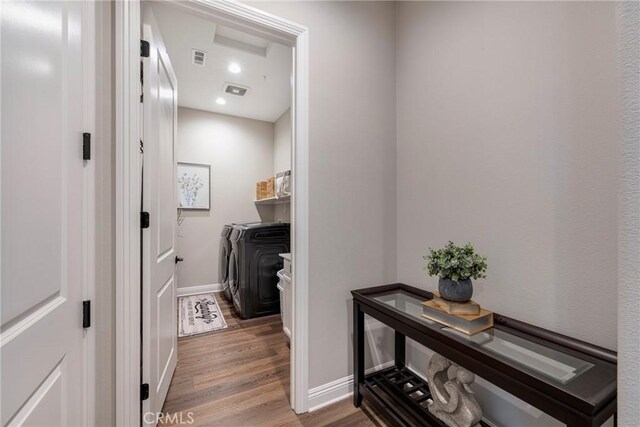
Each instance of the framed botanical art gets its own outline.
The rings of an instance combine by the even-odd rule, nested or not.
[[[177,179],[178,201],[178,207],[183,209],[206,210],[210,210],[210,166],[205,164],[183,163],[177,162]]]

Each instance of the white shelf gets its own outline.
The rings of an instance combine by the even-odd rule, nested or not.
[[[278,198],[275,197],[258,200],[256,200],[253,202],[257,205],[273,205],[278,204],[289,203],[290,201],[290,196],[287,196]]]

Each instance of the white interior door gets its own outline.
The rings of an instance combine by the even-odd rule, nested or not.
[[[93,107],[87,96],[90,86],[86,45],[89,32],[94,30],[94,23],[85,20],[94,6],[89,2],[63,1],[4,1],[0,4],[1,24],[1,268],[1,417],[1,425],[76,426],[87,424],[89,404],[84,378],[84,348],[87,338],[82,325],[83,276],[86,272],[82,245],[87,235],[86,220],[85,168],[91,167],[82,157],[83,132],[87,131],[85,119]]]
[[[159,412],[162,408],[177,361],[176,277],[175,270],[177,218],[175,143],[177,116],[177,82],[157,24],[149,6],[143,12],[143,38],[150,43],[150,56],[143,59],[144,74],[143,89],[143,140],[144,144],[143,189],[143,210],[150,213],[150,227],[143,230],[143,306],[142,310],[143,326],[143,381],[149,384],[150,397],[143,405],[143,412]]]

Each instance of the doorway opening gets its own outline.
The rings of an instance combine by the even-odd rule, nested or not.
[[[184,381],[170,383],[175,367],[193,380],[204,371],[228,375],[232,362],[239,373],[251,368],[224,350],[216,358],[213,340],[248,340],[239,333],[256,325],[255,336],[272,334],[265,342],[248,346],[248,354],[237,348],[231,350],[248,357],[262,349],[281,374],[280,388],[288,400],[286,406],[298,413],[307,411],[307,322],[308,200],[307,29],[241,4],[212,1],[205,2],[137,3],[116,4],[116,44],[124,49],[116,51],[116,112],[119,119],[117,146],[119,190],[117,228],[117,285],[118,303],[117,418],[123,424],[153,424],[158,420],[144,419],[144,414],[160,411],[168,394],[184,385]],[[214,364],[195,368],[180,364],[183,340],[185,360],[203,350]],[[235,271],[226,275],[222,254],[227,247],[230,267],[235,253]],[[140,377],[144,397],[140,414],[139,397],[130,391]],[[135,268],[142,272],[142,292],[135,292]],[[150,43],[142,46],[142,58],[136,59],[136,38]],[[142,318],[142,340],[133,326]],[[206,328],[215,322],[213,330],[198,331],[195,322]],[[140,200],[143,214],[140,227],[132,219],[140,216]],[[141,111],[139,121],[132,118],[134,111]],[[211,387],[227,386],[230,381],[222,381]],[[141,82],[131,79],[142,71]],[[256,366],[258,377],[266,366]],[[179,329],[186,336],[177,340]]]
[[[291,123],[293,48],[193,13],[176,3],[154,2],[142,4],[142,35],[149,47],[148,56],[143,58],[143,173],[142,210],[154,218],[142,233],[142,379],[149,384],[149,397],[143,404],[143,413],[183,413],[192,410],[197,419],[228,423],[245,414],[226,414],[224,402],[261,386],[274,392],[283,407],[289,408],[291,312],[291,175],[292,127]],[[193,403],[204,399],[208,403],[204,409]],[[220,392],[221,388],[234,390],[228,393]]]

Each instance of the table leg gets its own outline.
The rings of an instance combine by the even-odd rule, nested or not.
[[[353,304],[353,356],[354,378],[354,406],[359,407],[362,402],[362,397],[359,386],[364,382],[364,314],[361,310],[359,305],[354,299]]]
[[[406,352],[406,337],[402,334],[395,330],[395,362],[396,366],[403,367],[405,366]]]
[[[583,414],[573,413],[568,416],[566,425],[569,427],[592,427],[594,426],[593,422],[593,418],[591,418]]]

